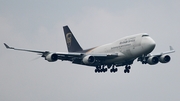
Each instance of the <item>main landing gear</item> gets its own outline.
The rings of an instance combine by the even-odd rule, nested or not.
[[[103,65],[104,66],[99,65],[101,66],[96,66],[95,73],[107,72],[108,69],[103,67],[106,67]]]
[[[111,71],[110,69],[111,74],[113,71],[114,73],[118,71],[118,69],[114,67],[114,66],[113,64]]]
[[[124,73],[130,73],[131,66],[127,65],[125,67]]]
[[[110,69],[110,72],[113,73],[117,72],[118,70],[114,65],[110,66],[107,66],[107,68],[105,68],[105,65],[98,65],[97,67],[96,65],[95,73],[100,73],[109,71],[107,70]],[[130,73],[131,66],[130,65],[126,65],[124,71],[124,73]]]
[[[102,65],[102,66],[101,65],[96,66],[95,73],[107,72],[109,68],[111,73],[114,72],[114,73],[118,71],[118,69],[114,67],[114,65],[112,65],[112,69],[111,66],[107,66],[107,68],[104,68],[105,67],[105,65]],[[111,68],[111,69],[110,68]]]

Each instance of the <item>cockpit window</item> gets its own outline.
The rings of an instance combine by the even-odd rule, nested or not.
[[[142,35],[142,37],[146,37],[150,35]]]

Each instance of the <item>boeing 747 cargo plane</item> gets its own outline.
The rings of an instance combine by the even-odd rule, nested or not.
[[[154,40],[147,34],[145,33],[128,36],[125,37],[117,40],[111,43],[106,44],[101,46],[95,47],[88,49],[83,49],[78,42],[71,31],[68,26],[64,26],[63,28],[65,36],[68,52],[58,52],[40,51],[23,49],[15,48],[11,47],[4,43],[5,47],[8,49],[31,52],[36,53],[42,57],[46,58],[44,59],[50,62],[54,62],[58,60],[67,61],[69,61],[75,64],[90,66],[95,67],[95,73],[107,72],[109,68],[110,72],[116,72],[118,71],[117,67],[124,66],[125,66],[124,73],[129,73],[132,65],[135,59],[136,59],[144,64],[154,65],[158,63],[158,62],[162,63],[166,63],[170,62],[171,57],[167,54],[175,52],[173,48],[170,45],[170,50],[166,52],[164,52],[154,55],[150,54],[154,49],[156,45]]]

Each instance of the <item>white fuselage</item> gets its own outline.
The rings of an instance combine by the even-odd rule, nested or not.
[[[148,53],[152,52],[155,47],[155,42],[151,37],[150,38],[148,34],[144,33],[142,34],[138,34],[125,37],[111,43],[100,46],[95,48],[88,52],[88,54],[99,53],[114,53],[118,54],[119,57],[117,57],[113,59],[109,59],[103,62],[107,63],[105,64],[112,63],[118,63],[129,60],[133,60],[140,56],[150,54]]]

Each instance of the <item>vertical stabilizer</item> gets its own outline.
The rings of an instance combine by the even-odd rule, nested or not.
[[[75,52],[82,51],[83,50],[79,44],[71,31],[68,26],[64,26],[63,28],[65,36],[65,38],[67,46],[68,52]]]

